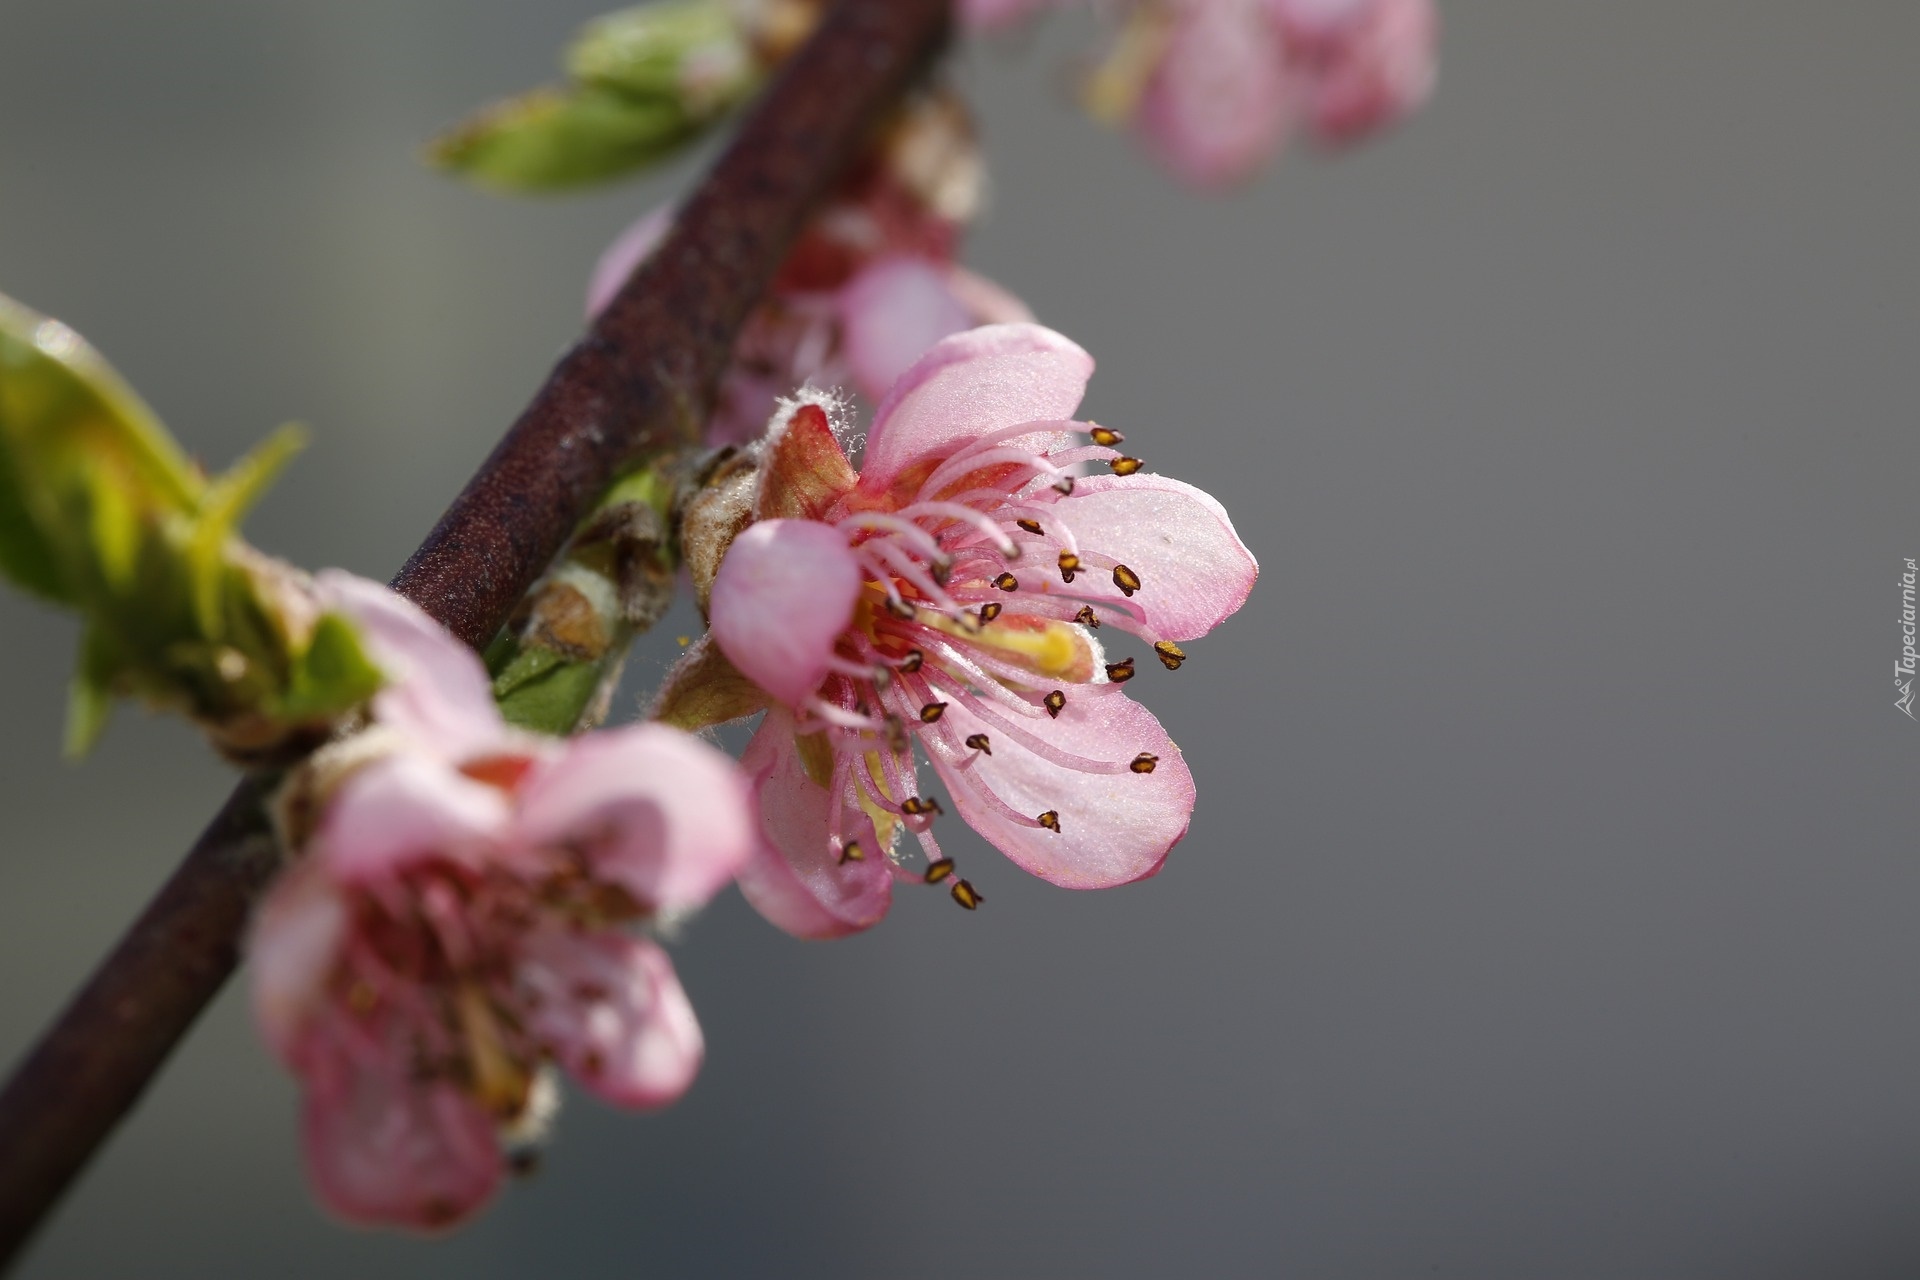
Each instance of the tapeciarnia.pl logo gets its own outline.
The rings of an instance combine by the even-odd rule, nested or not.
[[[1913,682],[1920,656],[1916,651],[1916,579],[1920,572],[1914,558],[1906,558],[1905,571],[1901,576],[1902,605],[1900,619],[1903,638],[1902,657],[1896,661],[1895,682],[1900,694],[1894,705],[1912,719],[1920,720],[1915,714]]]

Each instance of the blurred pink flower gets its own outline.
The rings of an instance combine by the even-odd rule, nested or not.
[[[804,385],[847,389],[874,404],[923,351],[945,336],[982,324],[1030,320],[1032,314],[1016,296],[954,262],[962,225],[971,212],[978,161],[970,139],[943,104],[920,108],[842,187],[840,195],[802,234],[765,299],[746,322],[705,434],[708,444],[743,443],[762,434],[780,399]],[[650,213],[627,229],[604,253],[591,276],[587,304],[590,317],[605,308],[627,278],[663,240],[672,222],[670,209]]]
[[[1204,635],[1245,601],[1258,570],[1217,501],[1117,453],[1118,432],[1072,420],[1094,363],[1063,336],[1030,323],[985,327],[944,339],[909,368],[879,406],[857,474],[844,454],[820,397],[792,401],[769,434],[755,516],[722,560],[711,595],[712,638],[731,663],[775,702],[741,760],[757,789],[765,845],[739,877],[747,898],[776,924],[806,937],[864,929],[886,913],[896,869],[890,853],[898,828],[915,834],[929,863],[923,875],[972,908],[979,895],[953,872],[929,829],[940,805],[920,794],[913,748],[917,741],[965,821],[1025,870],[1067,888],[1109,887],[1152,875],[1187,829],[1195,788],[1181,754],[1152,715],[1121,692],[1135,659],[1108,662],[1093,632],[1104,625],[1145,638],[1169,668],[1185,659],[1176,642]],[[1106,461],[1115,474],[1075,478],[1075,469]]]
[[[748,792],[733,762],[694,738],[660,726],[637,726],[560,741],[513,732],[498,717],[479,660],[408,602],[375,584],[331,573],[322,588],[359,621],[377,661],[396,678],[373,705],[385,749],[332,786],[301,858],[272,889],[255,922],[251,943],[253,1008],[267,1042],[304,1085],[303,1130],[309,1170],[326,1205],[349,1220],[424,1228],[446,1226],[479,1208],[496,1188],[506,1167],[501,1142],[539,1125],[552,1089],[543,1064],[557,1061],[590,1090],[619,1105],[651,1108],[672,1102],[689,1086],[703,1056],[700,1029],[665,951],[621,926],[700,906],[733,877],[753,845]]]
[[[1297,127],[1329,146],[1356,142],[1423,104],[1434,84],[1437,17],[1432,0],[1135,0],[1107,61],[1090,81],[1089,102],[1098,115],[1130,122],[1167,166],[1194,184],[1219,187],[1247,177],[1274,154]]]

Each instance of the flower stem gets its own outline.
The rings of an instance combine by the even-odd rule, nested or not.
[[[789,63],[676,220],[675,229],[570,352],[395,580],[394,585],[471,645],[489,642],[615,477],[669,449],[693,443],[744,319],[767,286],[808,213],[856,153],[879,115],[904,92],[944,42],[949,0],[838,0],[804,49]],[[0,1269],[8,1266],[234,969],[248,911],[281,863],[261,807],[271,783],[252,778],[242,783],[164,887],[20,1065],[0,1096]]]

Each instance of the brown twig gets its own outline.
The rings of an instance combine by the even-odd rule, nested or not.
[[[396,579],[395,585],[471,645],[489,640],[598,496],[622,469],[695,438],[742,323],[767,286],[807,214],[852,157],[881,112],[904,91],[945,38],[948,0],[840,0],[763,99],[681,213],[673,232],[570,352]],[[238,941],[252,903],[273,876],[281,858],[263,814],[264,782],[243,782],[142,915],[17,1069],[0,1096],[0,1268],[6,1268],[238,964]]]

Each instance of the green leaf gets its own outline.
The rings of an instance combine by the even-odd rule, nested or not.
[[[726,5],[710,0],[648,4],[608,14],[587,25],[567,54],[567,72],[577,83],[637,99],[662,100],[677,104],[691,120],[709,120],[743,100],[759,79],[754,57],[740,24]]]
[[[527,648],[522,655],[543,654],[552,662],[531,664],[502,691],[503,677],[495,682],[496,696],[503,718],[517,727],[552,735],[572,734],[589,708],[606,671],[600,662],[569,662],[544,650]]]
[[[636,99],[594,88],[574,91],[544,89],[496,104],[435,141],[428,150],[431,163],[485,185],[512,192],[540,192],[575,188],[622,177],[670,154],[697,135],[697,125],[679,104],[663,99]]]
[[[278,429],[206,488],[187,549],[195,613],[203,637],[216,640],[223,636],[224,611],[222,593],[227,546],[243,517],[296,454],[306,447],[307,435],[298,425],[288,424]]]
[[[112,709],[113,683],[120,663],[103,635],[90,627],[83,636],[79,664],[70,682],[63,752],[69,759],[76,760],[88,755],[104,730]]]

